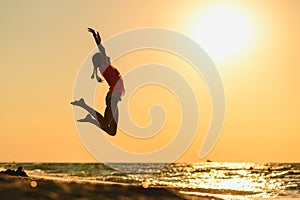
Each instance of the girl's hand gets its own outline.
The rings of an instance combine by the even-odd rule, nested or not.
[[[90,32],[94,35],[95,34],[96,36],[96,31],[94,29],[90,28],[88,28],[88,32]]]

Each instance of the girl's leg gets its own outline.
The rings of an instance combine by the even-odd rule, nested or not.
[[[87,114],[87,116],[85,118],[77,120],[79,122],[88,122],[93,124],[99,128],[101,129],[101,128],[98,121],[93,118],[90,114]]]
[[[71,102],[72,105],[81,107],[87,111],[91,115],[96,119],[99,117],[102,117],[104,119],[101,114],[86,104],[83,98],[80,99],[76,101]]]
[[[119,100],[117,98],[113,97],[112,97],[106,100],[106,107],[104,115],[104,117],[98,112],[86,104],[82,98],[81,99],[77,101],[71,102],[71,104],[75,106],[79,106],[86,110],[88,112],[98,121],[101,128],[103,130],[112,136],[116,135],[118,118],[118,109],[117,105]]]
[[[118,110],[118,99],[114,97],[112,97],[106,100],[106,107],[104,115],[104,119],[105,119],[107,123],[107,127],[103,127],[108,134],[113,136],[116,135],[118,120],[119,115]]]

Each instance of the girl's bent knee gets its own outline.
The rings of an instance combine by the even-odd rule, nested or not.
[[[116,134],[116,130],[107,130],[106,132],[111,136],[115,136]]]

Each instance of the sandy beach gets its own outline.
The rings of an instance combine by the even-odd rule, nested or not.
[[[7,175],[0,175],[0,196],[2,200],[20,199],[24,200],[35,199],[65,199],[63,200],[72,199],[72,200],[79,199],[81,200],[86,199],[99,199],[108,200],[115,199],[120,200],[137,199],[141,200],[156,199],[166,200],[173,199],[208,200],[215,199],[219,200],[221,199],[217,198],[202,196],[203,197],[188,195],[184,195],[174,190],[163,188],[144,188],[140,186],[117,184],[101,184],[83,183],[48,180],[26,177],[15,177]]]

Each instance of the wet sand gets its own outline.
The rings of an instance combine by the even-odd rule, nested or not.
[[[83,183],[61,181],[57,181],[26,177],[15,177],[7,175],[0,175],[0,200],[21,199],[21,200],[38,199],[44,199],[85,200],[95,199],[108,200],[128,200],[132,199],[143,200],[161,199],[162,200],[177,199],[200,200],[219,200],[221,199],[205,196],[201,196],[184,195],[173,189],[159,188],[143,188],[142,186],[134,185],[115,184]]]

